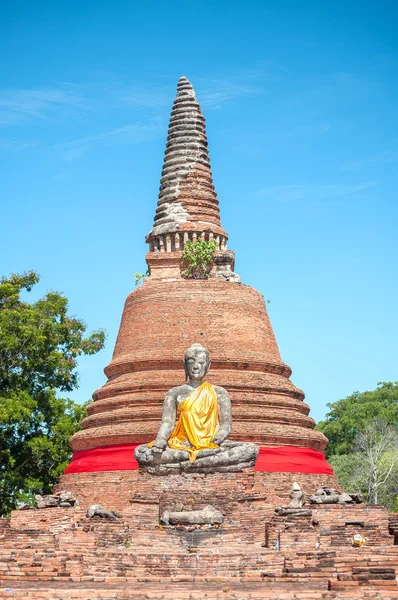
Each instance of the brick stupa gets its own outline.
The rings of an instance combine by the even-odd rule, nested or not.
[[[73,459],[52,496],[40,500],[41,509],[13,511],[10,519],[0,519],[0,598],[19,600],[125,600],[252,599],[307,600],[361,598],[398,599],[398,514],[389,515],[384,507],[344,501],[333,504],[309,504],[308,497],[323,486],[335,487],[335,495],[342,491],[323,455],[327,439],[315,429],[302,393],[290,381],[290,369],[282,362],[261,293],[242,283],[233,271],[234,255],[226,249],[227,234],[221,227],[217,200],[212,181],[203,116],[190,83],[181,77],[171,119],[155,222],[147,237],[150,250],[146,257],[151,275],[127,299],[113,358],[106,370],[108,382],[95,393],[82,429],[72,438]],[[153,439],[160,423],[162,402],[167,390],[185,380],[181,361],[185,351],[195,341],[207,347],[213,360],[209,380],[228,389],[232,400],[233,418],[232,440],[257,442],[261,450],[255,466],[233,473],[187,473],[155,476],[139,468],[132,454],[137,444]],[[181,275],[181,250],[186,240],[215,239],[218,247],[211,278],[207,280],[186,280]],[[163,524],[166,511],[200,511],[210,504],[224,519],[216,525]],[[297,514],[275,509],[288,503],[293,481],[298,483],[307,495],[307,505]],[[86,515],[87,507],[95,503],[120,513],[109,521]],[[361,534],[364,546],[353,547],[353,536]]]
[[[109,381],[92,395],[94,401],[88,408],[89,416],[82,422],[83,430],[72,437],[71,445],[75,453],[73,468],[82,468],[91,461],[89,450],[124,444],[133,446],[153,439],[159,426],[163,399],[167,390],[183,382],[182,358],[186,349],[194,342],[199,342],[209,349],[213,361],[208,381],[226,388],[230,393],[233,406],[233,423],[232,440],[254,442],[262,447],[307,449],[313,465],[316,456],[318,469],[328,468],[321,454],[327,443],[325,436],[314,429],[315,421],[308,416],[309,406],[304,403],[304,393],[290,382],[291,369],[283,363],[267,313],[262,295],[251,287],[238,283],[239,278],[233,274],[234,253],[226,250],[228,235],[221,226],[219,206],[212,178],[204,118],[190,82],[183,76],[179,81],[170,121],[158,203],[153,226],[146,239],[150,247],[146,258],[150,274],[141,287],[132,292],[127,299],[112,360],[105,370]],[[199,238],[217,241],[216,265],[209,280],[185,279],[181,273],[181,251],[186,241]],[[300,459],[305,472],[312,472],[304,452],[299,456],[292,449],[296,462]],[[112,458],[113,447],[106,455],[105,471]]]

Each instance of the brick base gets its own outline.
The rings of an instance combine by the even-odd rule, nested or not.
[[[397,598],[398,546],[394,545],[394,533],[398,522],[396,514],[390,518],[383,506],[349,505],[313,505],[311,516],[298,518],[276,517],[274,507],[287,503],[293,477],[309,495],[322,484],[337,485],[335,479],[327,476],[255,472],[249,469],[245,473],[156,477],[138,471],[67,475],[62,478],[58,488],[75,492],[81,503],[79,507],[14,511],[10,519],[0,519],[0,597],[43,599],[78,598],[124,599],[159,598],[277,598],[309,600],[313,598]],[[209,503],[223,511],[225,521],[221,526],[205,527],[160,526],[159,514],[176,503],[195,509]],[[86,506],[95,502],[121,510],[122,518],[112,521],[85,518]],[[357,531],[367,539],[363,548],[352,548],[351,539]]]

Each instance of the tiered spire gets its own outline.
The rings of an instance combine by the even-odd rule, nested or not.
[[[181,249],[186,240],[201,237],[207,239],[216,239],[221,249],[225,248],[227,233],[221,228],[218,202],[212,179],[205,124],[205,120],[191,84],[186,77],[181,77],[177,86],[177,95],[174,102],[170,120],[157,209],[153,227],[146,239],[152,251],[172,251]]]

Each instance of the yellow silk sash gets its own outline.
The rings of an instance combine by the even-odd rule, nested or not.
[[[211,441],[215,436],[218,429],[218,404],[217,395],[213,385],[207,382],[203,382],[200,386],[191,392],[187,398],[178,404],[179,418],[175,427],[169,438],[167,443],[170,448],[174,450],[183,450],[188,452],[190,462],[194,462],[200,450],[219,447]],[[185,445],[187,441],[191,446]],[[147,446],[152,446],[153,442]]]

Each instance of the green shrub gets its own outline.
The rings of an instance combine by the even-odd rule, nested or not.
[[[184,269],[183,274],[186,278],[190,278],[205,279],[209,277],[213,261],[213,254],[217,247],[216,240],[211,240],[207,241],[200,238],[195,241],[186,240],[182,254],[182,265]]]

